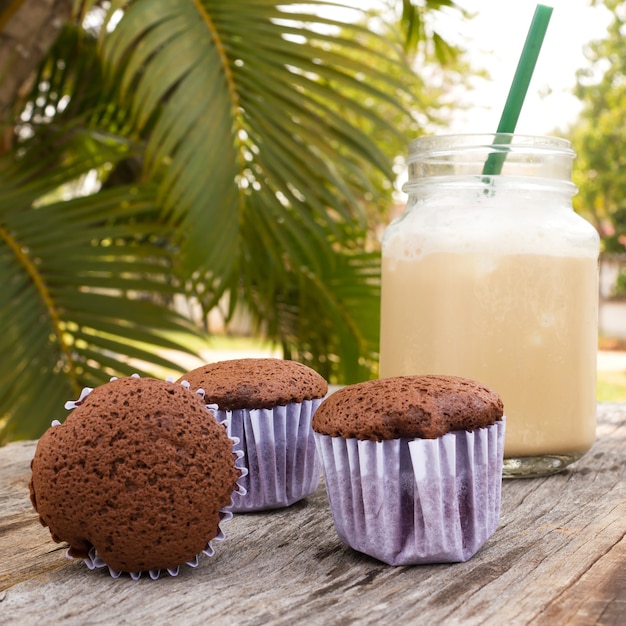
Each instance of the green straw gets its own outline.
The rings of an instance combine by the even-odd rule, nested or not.
[[[524,101],[552,13],[553,7],[538,4],[536,8],[518,64],[500,120],[497,130],[497,134],[494,144],[509,144],[512,138],[510,135],[514,133]],[[507,152],[506,148],[501,151],[490,154],[483,168],[483,175],[495,175],[500,174]]]

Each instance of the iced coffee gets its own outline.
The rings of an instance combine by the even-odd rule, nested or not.
[[[597,337],[598,269],[598,235],[593,227],[572,211],[571,198],[575,188],[569,180],[572,154],[566,141],[547,138],[519,138],[520,146],[512,142],[502,175],[482,177],[479,166],[492,147],[485,138],[459,137],[431,139],[412,145],[408,205],[402,216],[388,227],[383,238],[380,377],[428,373],[460,375],[477,380],[495,389],[503,398],[507,423],[505,442],[505,473],[512,475],[544,475],[561,469],[589,450],[595,437],[595,384]]]

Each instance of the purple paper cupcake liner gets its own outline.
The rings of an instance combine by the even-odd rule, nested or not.
[[[232,511],[237,513],[259,511],[287,507],[313,493],[318,487],[322,475],[311,425],[313,414],[323,399],[314,399],[267,409],[213,410],[218,421],[227,423],[227,433],[241,442],[234,448],[244,452],[249,473],[240,483],[247,491],[246,495],[234,494]]]
[[[230,503],[219,511],[220,519],[218,523],[218,532],[216,536],[209,540],[203,550],[192,559],[184,564],[194,568],[199,565],[199,557],[203,554],[210,557],[214,556],[215,550],[212,543],[224,541],[225,537],[222,525],[233,518],[232,506],[235,498],[242,497],[246,492],[243,482],[248,473],[248,469],[243,464],[244,452],[240,449],[238,438],[228,435],[233,443],[233,452],[236,456],[235,467],[239,470],[240,476],[236,483],[236,488],[233,492]],[[123,572],[111,568],[99,556],[96,550],[93,546],[87,557],[82,559],[90,570],[107,567],[112,578],[119,578]],[[132,572],[127,572],[133,580],[139,580],[145,572],[153,580],[158,579],[164,570],[172,577],[179,575],[180,567],[171,568]],[[81,392],[79,399],[75,401],[66,401],[65,409],[70,410],[80,405],[93,389],[86,386]],[[74,560],[67,549],[66,554],[67,559]],[[52,426],[60,425],[59,420],[53,420]],[[139,378],[138,374],[133,374],[133,377]],[[114,376],[110,381],[117,380]],[[226,426],[228,432],[228,423]]]
[[[324,473],[333,520],[340,539],[354,549],[391,565],[462,562],[472,557],[495,531],[499,523],[505,418],[492,426],[472,431],[454,431],[436,439],[416,439],[402,438],[378,442],[327,436],[316,433],[315,438]]]

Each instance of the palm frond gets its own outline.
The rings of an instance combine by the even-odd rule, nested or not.
[[[427,108],[395,34],[374,34],[365,22],[333,19],[322,10],[342,3],[260,0],[74,0],[76,22],[63,29],[25,99],[15,103],[14,151],[0,160],[0,323],[5,331],[0,338],[0,438],[35,436],[81,388],[152,365],[175,369],[163,350],[184,349],[170,334],[194,332],[191,324],[171,311],[171,296],[186,289],[196,293],[208,309],[228,296],[230,316],[241,305],[251,313],[259,330],[284,347],[285,355],[308,363],[335,381],[353,382],[375,373],[378,336],[379,259],[367,229],[368,210],[380,212],[391,192],[393,150],[416,130],[412,108]],[[99,185],[68,201],[65,190],[96,171]],[[425,11],[445,10],[454,0],[428,0]],[[445,57],[447,43],[434,34],[435,56]]]
[[[353,35],[367,29],[303,11],[301,4],[246,0],[230,3],[207,0],[139,0],[112,3],[107,20],[123,8],[124,16],[112,30],[103,27],[100,44],[108,72],[119,83],[123,99],[127,97],[137,131],[151,127],[146,150],[146,170],[152,178],[159,176],[159,200],[173,220],[181,224],[183,259],[194,261],[187,266],[194,271],[198,266],[216,273],[227,273],[232,269],[239,243],[239,227],[248,197],[246,190],[262,179],[274,190],[286,188],[284,160],[294,158],[296,173],[288,181],[295,194],[306,200],[295,207],[330,227],[337,214],[346,220],[363,220],[356,197],[368,189],[368,178],[360,173],[366,163],[393,177],[389,160],[369,136],[340,115],[343,109],[380,126],[391,126],[366,102],[383,101],[398,107],[398,99],[391,94],[407,85],[377,70],[373,58],[383,56],[402,66],[398,49],[390,42],[384,50],[371,50]],[[284,194],[265,197],[275,214],[294,209]]]
[[[463,7],[454,0],[402,0],[401,23],[404,34],[404,46],[409,54],[416,55],[422,47],[432,47],[432,50],[423,51],[424,56],[432,56],[443,66],[449,65],[459,57],[460,49],[456,46],[448,43],[433,26],[433,17],[437,14],[440,18],[446,14],[468,19],[471,15],[468,10]]]
[[[0,439],[38,436],[67,400],[76,397],[82,387],[100,384],[112,377],[134,373],[148,375],[141,363],[146,362],[176,371],[181,368],[160,355],[163,348],[189,352],[185,347],[166,337],[171,332],[193,334],[195,329],[189,322],[166,307],[142,298],[156,293],[169,299],[177,289],[172,285],[170,256],[159,243],[163,225],[155,221],[155,191],[119,188],[83,198],[45,204],[36,209],[8,204],[0,191],[0,308],[0,353],[4,356],[0,361],[0,414],[4,419]]]
[[[376,369],[380,299],[380,255],[376,252],[362,252],[364,233],[355,238],[354,249],[333,246],[328,240],[318,242],[316,264],[309,264],[308,241],[294,235],[304,229],[297,222],[298,212],[292,212],[290,225],[277,228],[268,213],[259,210],[259,218],[243,221],[245,251],[239,256],[240,264],[237,283],[229,286],[231,296],[235,295],[245,303],[258,327],[275,343],[282,345],[286,357],[306,363],[334,382],[355,382],[369,377]],[[246,230],[254,223],[254,236]]]
[[[293,358],[308,364],[333,382],[354,383],[369,378],[377,369],[380,297],[379,254],[359,252],[350,254],[344,251],[336,254],[326,273],[304,273],[300,279],[302,283],[297,290],[298,300],[288,299],[277,303],[282,319],[281,335],[286,352]]]

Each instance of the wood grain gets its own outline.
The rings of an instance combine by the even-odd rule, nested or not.
[[[501,526],[487,544],[468,563],[391,568],[342,545],[335,534],[323,485],[313,496],[285,510],[237,516],[225,526],[226,541],[216,546],[216,556],[203,558],[198,569],[184,568],[179,576],[134,581],[126,577],[114,580],[104,571],[89,571],[82,562],[66,560],[63,547],[51,541],[48,531],[40,526],[28,498],[29,465],[36,442],[14,443],[0,450],[0,621],[9,624],[204,624],[275,625],[382,624],[397,622],[431,625],[502,625],[551,624],[557,625],[626,624],[626,405],[599,405],[598,439],[591,451],[568,471],[542,479],[504,480]]]

